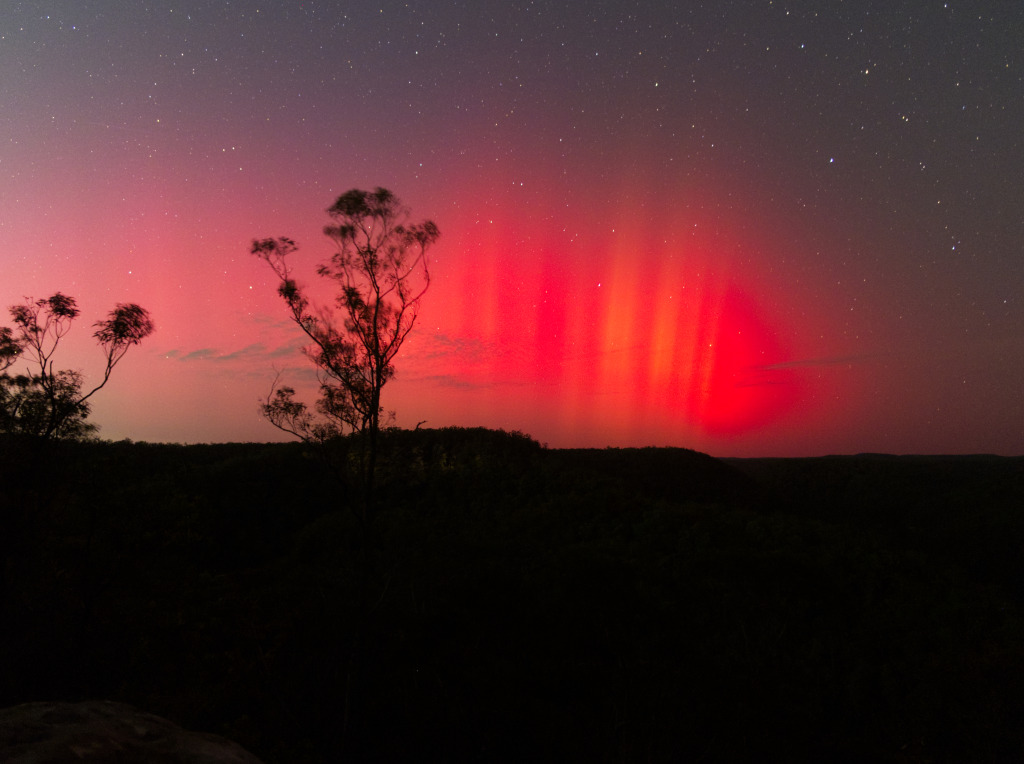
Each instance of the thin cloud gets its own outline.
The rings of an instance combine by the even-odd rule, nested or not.
[[[179,361],[186,362],[200,360],[207,360],[216,357],[218,353],[217,350],[210,348],[205,348],[196,350],[177,356]],[[181,351],[171,351],[177,354]]]
[[[270,360],[293,356],[297,358],[301,356],[301,350],[304,345],[299,338],[288,343],[271,348],[268,348],[263,342],[252,343],[244,347],[229,351],[225,351],[215,348],[202,348],[189,351],[177,348],[166,351],[162,355],[166,358],[181,362],[204,361],[211,361],[219,363],[227,363],[243,361],[251,361]]]
[[[461,376],[449,374],[441,375],[429,375],[411,378],[418,382],[430,383],[439,387],[462,390],[476,390],[491,389],[495,387],[495,383],[487,381],[480,381]]]
[[[860,355],[829,357],[796,360],[754,367],[755,370],[770,371],[809,367],[847,365],[859,364],[877,360],[885,356],[883,354],[864,354]]]
[[[495,350],[493,343],[487,343],[477,338],[457,337],[442,333],[426,335],[425,347],[417,352],[410,353],[410,357],[420,361],[430,361],[442,359],[449,359],[453,357],[472,362],[479,362],[491,356]]]
[[[497,380],[482,379],[477,377],[463,376],[452,374],[433,374],[433,375],[402,376],[403,381],[412,381],[432,384],[439,387],[472,391],[528,387],[535,388],[542,385],[532,381],[503,379]]]
[[[215,360],[219,362],[242,360],[253,358],[267,356],[266,347],[261,343],[254,343],[240,349],[226,354],[218,355]]]

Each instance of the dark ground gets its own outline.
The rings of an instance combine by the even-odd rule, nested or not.
[[[233,739],[268,762],[336,762],[342,748],[357,761],[1009,761],[1024,760],[1024,574],[1024,458],[855,456],[812,459],[719,460],[683,449],[545,450],[523,435],[452,429],[393,433],[387,438],[377,518],[364,559],[345,492],[308,448],[299,444],[183,446],[120,443],[36,444],[0,441],[3,596],[0,613],[0,707],[36,700],[112,699]],[[348,732],[342,737],[346,688],[351,686]]]

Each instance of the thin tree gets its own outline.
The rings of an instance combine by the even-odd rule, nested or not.
[[[51,447],[55,441],[83,439],[93,434],[97,428],[86,419],[90,412],[90,399],[107,384],[115,367],[131,347],[153,332],[153,323],[147,311],[136,304],[118,304],[104,320],[96,322],[94,336],[104,352],[105,364],[102,379],[91,390],[83,391],[84,377],[78,370],[57,369],[56,364],[58,349],[80,312],[74,299],[59,292],[46,299],[32,300],[9,308],[15,327],[0,327],[0,435],[28,436],[28,441],[18,438],[0,438],[0,480],[5,492],[0,506],[0,624],[3,620],[7,596],[7,573],[13,551],[18,548],[42,505],[40,498],[54,483]],[[19,373],[8,373],[10,368],[23,361],[27,365]]]
[[[349,503],[357,518],[354,567],[356,594],[356,614],[347,661],[340,732],[342,746],[354,745],[350,733],[362,668],[362,652],[371,615],[368,592],[372,575],[371,542],[376,468],[384,386],[394,375],[394,359],[416,323],[420,302],[430,283],[427,252],[440,236],[434,222],[409,223],[409,211],[389,190],[378,188],[371,192],[353,189],[340,196],[327,211],[332,221],[323,230],[336,247],[335,253],[316,272],[336,285],[334,308],[313,305],[305,290],[293,278],[288,257],[298,250],[294,240],[285,237],[253,241],[251,252],[269,264],[279,281],[278,292],[286,302],[292,320],[312,342],[304,351],[316,368],[321,390],[315,413],[295,398],[295,389],[274,382],[268,398],[261,404],[262,413],[273,425],[305,441],[339,446],[345,478],[354,477],[361,494],[358,501]],[[355,476],[348,474],[349,454],[355,445]]]
[[[362,493],[360,520],[365,525],[372,510],[382,411],[381,398],[383,387],[394,377],[394,359],[416,323],[420,302],[430,283],[427,252],[440,236],[434,222],[409,223],[410,212],[391,191],[379,187],[372,192],[356,189],[343,193],[327,211],[332,221],[323,231],[336,247],[335,253],[316,270],[320,276],[336,284],[335,308],[313,306],[304,289],[293,279],[288,257],[299,249],[293,240],[285,237],[254,240],[251,252],[269,264],[279,281],[278,292],[286,302],[292,320],[313,343],[304,350],[316,368],[321,391],[315,413],[295,398],[295,389],[275,383],[261,407],[263,415],[276,427],[304,440],[321,443],[347,435],[357,436],[358,480]]]
[[[26,299],[25,303],[9,308],[15,329],[0,327],[0,432],[26,434],[48,439],[79,439],[92,434],[97,428],[86,420],[90,412],[90,398],[107,384],[115,367],[133,345],[138,344],[153,331],[153,323],[147,311],[136,304],[118,304],[106,319],[96,322],[94,336],[104,352],[105,366],[102,379],[91,389],[83,393],[84,376],[78,370],[56,369],[57,349],[80,313],[75,299],[58,292],[48,298],[36,300]],[[6,370],[20,360],[25,360],[28,366],[23,374],[10,375]]]

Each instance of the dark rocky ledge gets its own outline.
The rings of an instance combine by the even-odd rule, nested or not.
[[[0,710],[0,761],[4,764],[69,764],[123,762],[147,764],[261,764],[258,759],[233,742],[215,735],[187,731],[160,717],[140,711],[128,705],[106,701],[89,701],[77,703],[37,702],[24,704]]]

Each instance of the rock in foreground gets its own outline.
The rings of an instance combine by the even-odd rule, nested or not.
[[[186,731],[167,720],[120,703],[104,701],[90,701],[77,703],[35,702],[0,710],[0,761],[4,764],[77,764],[92,762],[127,762],[142,764],[260,764],[259,760],[233,742],[215,735]]]

